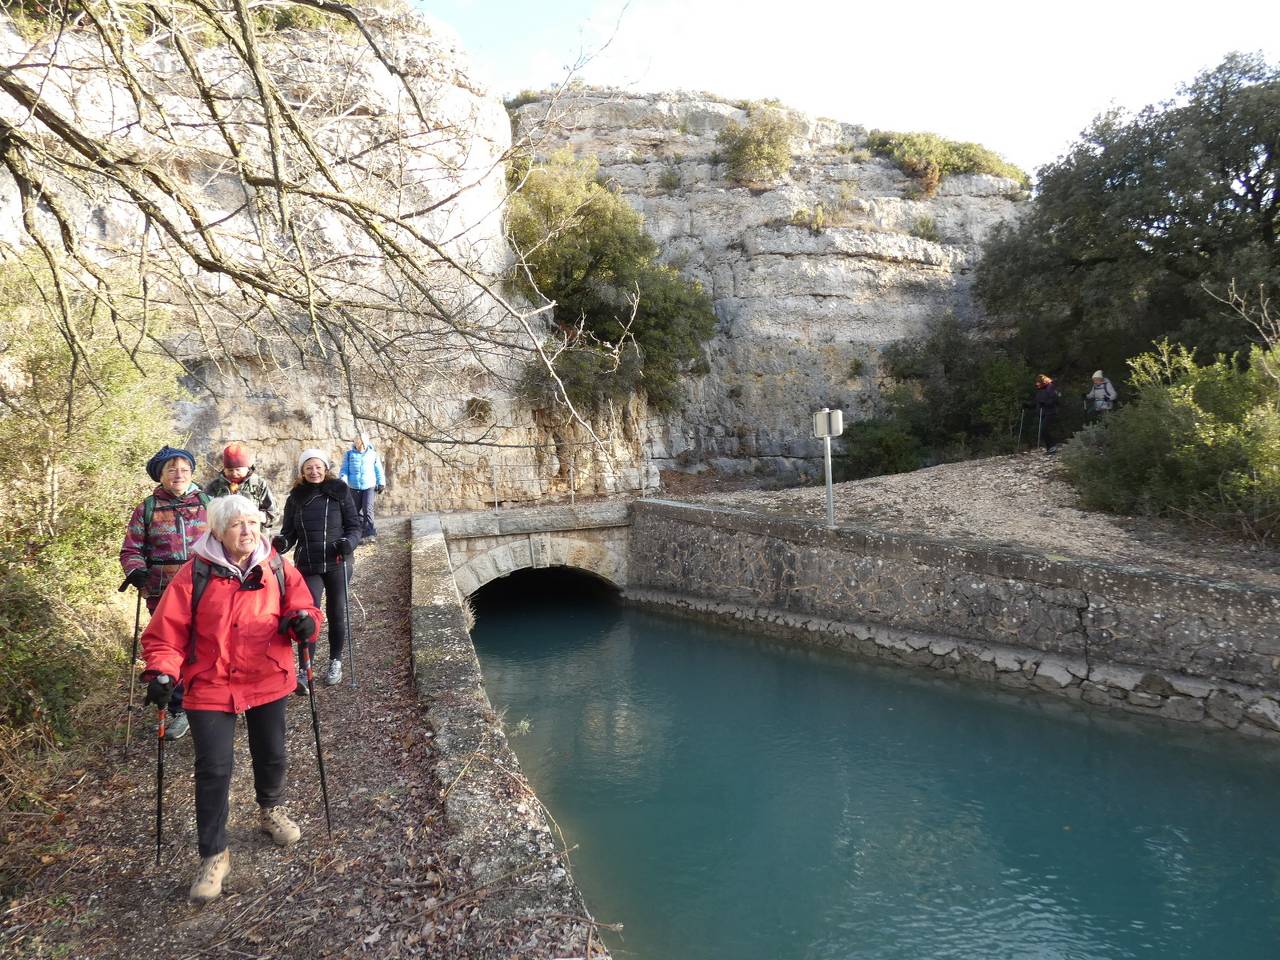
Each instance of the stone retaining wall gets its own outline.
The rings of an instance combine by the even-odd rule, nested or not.
[[[1280,592],[1107,565],[847,527],[830,530],[813,522],[708,506],[646,500],[633,506],[629,600],[811,636],[818,643],[907,664],[936,668],[1013,687],[1035,688],[1093,704],[1185,722],[1200,722],[1263,737],[1280,737]]]
[[[476,923],[502,927],[538,922],[538,930],[555,932],[558,945],[594,957],[608,957],[589,921],[588,913],[538,799],[525,780],[488,699],[437,515],[415,517],[412,522],[412,666],[416,690],[435,734],[436,773],[442,788],[449,848],[470,869],[478,888],[491,888],[480,904]],[[523,936],[536,928],[524,926]]]

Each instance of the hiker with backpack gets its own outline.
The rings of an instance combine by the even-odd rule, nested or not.
[[[373,518],[375,495],[382,493],[385,488],[385,477],[380,456],[368,443],[366,435],[360,433],[353,442],[352,447],[345,454],[339,476],[352,490],[355,503],[360,513],[362,526],[361,535],[367,540],[376,540],[376,529]]]
[[[278,512],[276,500],[266,479],[255,472],[255,458],[251,448],[240,442],[232,442],[225,446],[222,453],[222,470],[205,487],[206,493],[212,498],[233,494],[243,495],[255,503],[265,516],[264,529],[274,525]]]
[[[195,455],[184,449],[165,446],[147,462],[146,471],[157,486],[134,510],[129,520],[120,553],[120,560],[126,583],[142,592],[149,613],[154,614],[168,584],[189,558],[192,546],[206,532],[208,496],[192,480],[195,464]],[[169,703],[170,720],[166,727],[166,739],[175,740],[187,733],[188,722],[183,712],[183,690],[180,684],[174,691]]]
[[[297,842],[301,832],[283,806],[286,766],[286,704],[294,685],[292,641],[312,647],[322,618],[299,571],[274,551],[261,532],[262,514],[251,500],[238,494],[214,499],[208,506],[208,530],[192,547],[193,560],[183,565],[165,591],[142,637],[147,701],[163,708],[171,690],[170,677],[186,684],[185,702],[194,744],[195,808],[200,867],[188,894],[192,903],[204,903],[219,896],[229,867],[226,834],[236,715],[244,713],[259,813],[259,828],[281,847]]]
[[[280,534],[273,539],[273,546],[281,553],[294,549],[293,560],[306,582],[317,605],[324,599],[328,625],[329,659],[325,685],[339,684],[343,678],[342,658],[347,639],[347,591],[351,576],[351,559],[361,539],[361,520],[350,488],[333,474],[328,455],[320,449],[312,448],[303,451],[298,460],[299,475],[285,503]],[[300,668],[297,693],[306,694],[306,688]]]
[[[1091,419],[1095,419],[1113,410],[1118,400],[1117,391],[1109,379],[1105,377],[1102,370],[1097,370],[1092,375],[1090,389],[1084,394],[1085,410]]]

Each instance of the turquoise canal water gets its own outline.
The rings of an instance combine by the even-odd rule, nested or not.
[[[576,596],[574,584],[516,580],[479,595],[475,639],[491,700],[504,719],[524,771],[576,850],[572,870],[596,919],[625,924],[623,934],[606,936],[615,956],[659,960],[708,958],[834,960],[1002,960],[1117,960],[1121,958],[1280,959],[1280,764],[1271,750],[1208,735],[1180,736],[1151,725],[1132,725],[1034,697],[1023,698],[770,643]]]

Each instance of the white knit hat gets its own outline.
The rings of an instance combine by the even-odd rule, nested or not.
[[[1102,370],[1096,370],[1092,375],[1092,379],[1105,379]]]
[[[332,465],[328,455],[324,450],[317,448],[308,448],[301,452],[298,461],[298,471],[300,475],[303,465],[307,460],[315,458],[320,460],[325,464],[326,470],[332,469]]]

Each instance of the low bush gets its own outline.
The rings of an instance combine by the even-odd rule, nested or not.
[[[913,236],[928,241],[936,243],[940,241],[940,236],[935,219],[930,216],[925,215],[916,219],[910,231]]]
[[[1134,401],[1087,428],[1063,449],[1062,459],[1070,479],[1087,507],[1120,513],[1183,516],[1263,542],[1280,538],[1280,382],[1267,374],[1267,364],[1280,364],[1280,346],[1254,347],[1246,363],[1238,357],[1218,356],[1212,363],[1198,365],[1194,352],[1161,340],[1153,350],[1130,361]]]
[[[0,464],[0,594],[0,769],[5,804],[20,802],[33,757],[75,734],[74,714],[81,700],[118,679],[125,646],[119,631],[126,613],[112,601],[120,574],[117,557],[126,519],[149,487],[141,466],[160,445],[173,439],[170,428],[172,403],[181,396],[177,382],[183,370],[143,339],[130,356],[116,338],[117,330],[128,333],[127,304],[117,304],[119,328],[106,320],[93,296],[64,275],[70,318],[51,315],[45,305],[57,303],[47,268],[37,261],[0,261]],[[151,317],[152,330],[159,330],[160,319]],[[67,343],[76,342],[75,359]]]
[[[950,174],[979,173],[1009,178],[1016,181],[1024,191],[1030,187],[1030,176],[994,152],[976,143],[953,141],[928,132],[899,132],[872,130],[868,136],[868,148],[875,154],[891,160],[900,170],[918,181],[920,194],[932,197],[943,177]]]
[[[901,421],[890,418],[873,418],[852,423],[843,435],[844,454],[832,464],[842,481],[895,473],[908,472],[919,468],[924,461],[924,451],[920,442]]]
[[[731,120],[718,135],[719,154],[727,167],[726,175],[729,179],[740,184],[775,183],[783,179],[791,169],[792,161],[790,141],[795,131],[793,122],[784,114],[775,108],[752,104],[748,109],[748,120],[745,126]]]

